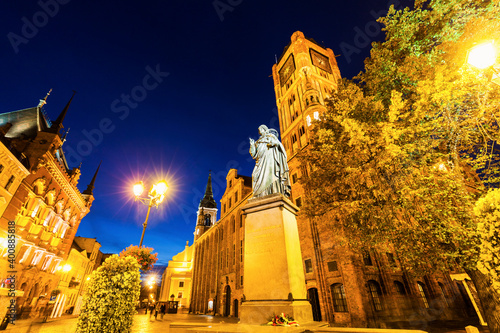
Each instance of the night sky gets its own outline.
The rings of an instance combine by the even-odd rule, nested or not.
[[[164,264],[183,249],[187,240],[192,244],[197,207],[205,189],[209,170],[212,170],[214,195],[218,204],[226,185],[225,177],[229,168],[237,168],[240,174],[251,175],[254,163],[248,152],[248,137],[258,138],[258,125],[265,124],[279,130],[271,68],[297,29],[335,52],[342,76],[352,79],[363,67],[363,61],[369,54],[370,42],[385,38],[374,18],[385,13],[391,2],[399,8],[411,2],[381,0],[321,1],[180,0],[176,1],[123,1],[103,2],[75,0],[43,0],[39,1],[3,1],[0,5],[0,113],[36,106],[49,90],[53,89],[44,108],[50,119],[55,120],[75,89],[76,93],[64,123],[65,130],[70,129],[64,148],[70,169],[82,164],[79,190],[85,190],[101,160],[102,164],[94,191],[95,200],[90,212],[81,222],[77,235],[96,238],[102,245],[101,251],[117,253],[132,244],[139,244],[147,207],[135,201],[130,186],[139,179],[149,184],[164,178],[170,185],[166,200],[159,209],[152,209],[143,244],[158,251],[159,264]]]

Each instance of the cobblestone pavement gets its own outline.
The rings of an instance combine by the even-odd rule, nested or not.
[[[177,314],[166,314],[162,320],[159,314],[156,320],[154,316],[146,315],[142,311],[134,317],[134,323],[132,329],[132,333],[163,333],[167,332],[176,333],[186,333],[188,328],[201,327],[205,327],[222,323],[234,324],[238,322],[238,318],[228,318],[199,315]],[[41,319],[29,320],[18,320],[15,325],[9,324],[7,328],[4,332],[21,333],[72,333],[76,331],[77,320],[77,316],[64,316],[57,319],[50,319],[44,324]]]
[[[235,325],[239,321],[238,318],[231,318],[200,315],[176,314],[167,314],[161,319],[160,315],[156,319],[142,311],[135,316],[132,329],[132,333],[186,333],[194,332],[190,329],[199,328],[199,332],[216,332],[222,329],[226,332],[254,332],[258,331],[267,332],[282,332],[282,329],[263,326],[259,327],[257,326]],[[57,319],[51,319],[44,324],[40,318],[33,321],[27,320],[16,321],[16,325],[9,325],[4,332],[21,333],[72,333],[76,331],[77,316],[64,316]],[[422,329],[430,333],[466,333],[463,323],[458,323],[449,322],[445,323],[436,323],[426,328],[420,327],[414,329]],[[480,333],[489,333],[487,328],[476,325],[480,330]],[[325,330],[318,328],[312,331],[326,332],[333,328],[328,328]],[[291,333],[293,331],[289,328],[284,330]],[[216,326],[219,329],[211,328],[212,325]]]

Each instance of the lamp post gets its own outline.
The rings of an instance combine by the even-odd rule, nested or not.
[[[165,194],[168,188],[166,182],[162,180],[152,186],[146,198],[141,196],[144,191],[144,185],[142,181],[141,181],[133,185],[133,191],[135,196],[135,200],[140,202],[148,206],[146,218],[143,224],[143,229],[139,247],[142,247],[143,240],[150,212],[151,207],[154,206],[158,207],[159,204],[164,200]]]
[[[489,41],[477,45],[470,49],[467,55],[467,63],[472,66],[478,69],[486,71],[491,75],[490,81],[500,86],[500,67],[497,62],[498,56],[499,56],[497,47],[493,41]]]

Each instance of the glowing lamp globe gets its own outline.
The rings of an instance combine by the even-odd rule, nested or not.
[[[164,195],[166,192],[168,188],[168,187],[165,181],[161,181],[156,184],[156,193],[159,195]]]
[[[144,185],[142,181],[138,182],[139,183],[134,184],[133,188],[133,192],[135,196],[139,196],[143,193],[144,189]]]
[[[493,42],[485,42],[474,47],[470,50],[467,58],[467,62],[471,65],[477,68],[481,69],[485,69],[493,65],[496,61],[497,55],[497,51]]]

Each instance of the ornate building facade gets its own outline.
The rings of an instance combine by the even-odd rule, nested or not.
[[[42,109],[47,100],[41,100],[38,106],[16,111],[0,114],[1,140],[11,155],[3,149],[0,163],[3,167],[4,175],[0,174],[1,187],[0,192],[2,202],[0,221],[1,238],[7,233],[16,235],[12,239],[12,246],[2,257],[0,275],[2,301],[14,299],[17,315],[23,318],[42,315],[60,278],[60,270],[70,251],[72,243],[82,218],[88,213],[94,199],[93,192],[95,176],[85,191],[80,192],[77,186],[80,175],[80,167],[70,169],[67,164],[62,147],[65,140],[61,133],[63,121],[68,111],[73,96],[54,122],[50,122]],[[7,288],[13,290],[7,298],[4,292]],[[6,180],[7,171],[10,174]]]
[[[363,253],[358,253],[337,241],[334,230],[322,220],[310,219],[300,214],[297,218],[308,299],[312,305],[314,321],[327,321],[336,326],[377,327],[406,325],[410,322],[461,319],[475,315],[470,309],[470,299],[461,284],[451,279],[449,273],[441,272],[421,276],[410,274],[400,264],[394,250],[389,246],[383,250],[368,249]],[[227,188],[221,200],[221,218],[216,222],[217,206],[212,196],[210,176],[204,198],[200,204],[195,232],[191,312],[217,314],[225,316],[239,316],[239,308],[244,300],[243,289],[244,284],[243,267],[245,237],[244,232],[245,217],[241,210],[251,196],[252,188],[251,177],[239,176],[234,168],[227,174]],[[300,165],[297,155],[302,149],[307,149],[314,120],[319,120],[325,111],[327,99],[335,93],[340,74],[333,51],[317,44],[314,40],[306,38],[302,32],[298,31],[292,35],[290,43],[272,70],[280,124],[281,139],[287,153],[292,189],[292,200],[299,208],[306,196],[299,180],[308,171]]]

